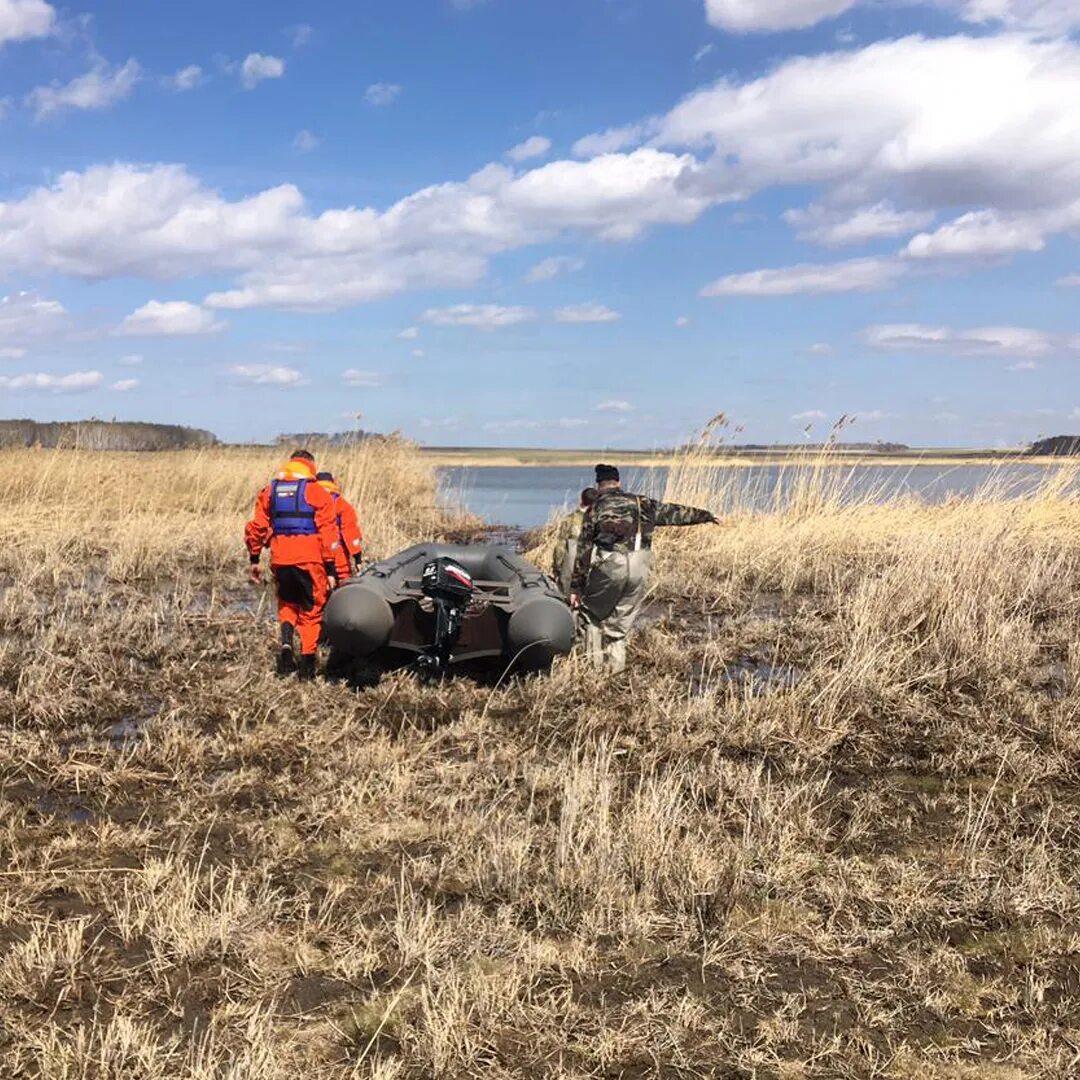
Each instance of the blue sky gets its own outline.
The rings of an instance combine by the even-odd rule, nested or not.
[[[0,415],[49,419],[98,416],[197,424],[231,440],[267,439],[284,430],[343,430],[360,411],[366,426],[440,444],[648,447],[680,440],[722,409],[754,443],[824,436],[841,413],[859,417],[848,437],[926,445],[1009,445],[1080,428],[1080,5],[1060,0],[543,0],[137,5],[115,1],[62,9],[43,0],[0,0]]]

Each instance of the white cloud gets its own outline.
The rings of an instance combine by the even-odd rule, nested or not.
[[[0,46],[8,42],[16,42],[49,36],[56,29],[56,13],[54,8],[43,0],[0,0]]]
[[[238,382],[256,385],[279,386],[293,386],[301,383],[303,378],[301,372],[291,367],[261,364],[242,364],[229,367],[229,374]]]
[[[727,30],[742,32],[773,31],[804,28],[840,14],[855,6],[858,0],[706,0],[705,5],[707,19],[711,25]]]
[[[0,360],[16,360],[21,359],[27,354],[27,349],[20,347],[4,346],[0,348]]]
[[[693,157],[646,149],[585,162],[557,161],[518,175],[502,165],[490,165],[465,181],[424,188],[384,210],[348,207],[311,215],[298,188],[287,183],[232,202],[202,184],[181,166],[116,164],[61,174],[55,182],[0,205],[0,263],[10,271],[59,272],[92,279],[113,276],[168,278],[232,271],[242,275],[236,286],[211,295],[206,302],[219,310],[258,307],[329,310],[379,299],[412,288],[471,286],[483,277],[490,255],[579,233],[614,241],[633,238],[652,224],[692,222],[710,203],[689,187],[696,166]]]
[[[840,246],[905,235],[930,224],[935,216],[933,211],[899,211],[886,199],[873,205],[852,210],[834,210],[818,205],[787,211],[783,216],[785,221],[794,226],[800,239],[827,246]]]
[[[398,338],[402,340],[414,340],[419,337],[420,331],[418,327],[414,326],[411,326],[404,329],[397,334]]]
[[[690,319],[685,316],[680,316],[675,319],[675,327],[681,329],[690,325]]]
[[[199,305],[184,301],[163,302],[152,300],[127,316],[116,332],[125,336],[184,336],[211,334],[223,330],[225,324],[216,320],[212,314]]]
[[[597,411],[603,412],[626,413],[634,411],[635,406],[627,401],[619,399],[610,399],[599,403],[593,408]]]
[[[415,358],[421,359],[426,355],[423,349],[416,348],[411,351],[411,355]]]
[[[127,378],[116,381],[111,385],[111,389],[118,392],[127,392],[139,386],[141,381],[136,378]]]
[[[181,69],[168,79],[169,85],[178,92],[184,92],[196,88],[203,80],[203,72],[200,66],[192,64]]]
[[[349,368],[342,373],[342,380],[347,386],[355,388],[374,388],[384,385],[385,377],[380,373]]]
[[[867,343],[876,348],[889,350],[932,351],[972,356],[987,355],[1023,356],[1028,357],[1043,355],[1058,347],[1058,342],[1054,335],[1038,330],[1014,327],[987,327],[959,330],[948,327],[916,324],[870,326],[865,335]]]
[[[698,49],[691,60],[695,65],[712,53],[715,49],[715,44],[710,42]]]
[[[430,308],[421,315],[421,321],[441,326],[469,326],[490,329],[512,325],[534,320],[536,316],[534,309],[518,306],[501,306],[493,304],[461,304],[443,308]]]
[[[242,85],[248,90],[254,89],[257,84],[264,80],[281,78],[285,72],[285,61],[275,56],[258,53],[251,53],[243,61],[239,67]]]
[[[913,237],[904,250],[904,254],[914,258],[947,258],[951,257],[984,258],[1027,252],[1036,252],[1045,248],[1047,227],[1034,215],[1003,215],[994,210],[981,210],[967,213],[943,225],[932,233],[923,233]]]
[[[123,66],[112,69],[105,61],[98,61],[90,71],[64,85],[56,83],[36,88],[27,95],[26,102],[39,121],[67,109],[88,110],[104,110],[129,96],[143,75],[139,63],[130,58]]]
[[[104,380],[102,373],[97,371],[85,371],[62,375],[46,373],[30,373],[14,376],[0,376],[0,388],[16,391],[42,391],[54,393],[71,393],[91,390],[101,385]]]
[[[629,125],[609,129],[601,133],[591,134],[578,139],[573,145],[572,152],[576,157],[587,158],[619,152],[640,142],[648,132],[643,125]]]
[[[709,284],[700,291],[704,297],[728,296],[746,296],[767,297],[877,291],[892,285],[905,271],[904,265],[896,260],[867,258],[828,264],[807,264],[728,275]]]
[[[24,342],[41,337],[54,335],[67,328],[69,320],[68,313],[59,301],[42,297],[35,292],[24,291],[0,297],[0,342],[5,345]]]
[[[366,89],[364,95],[365,102],[372,106],[381,107],[390,105],[399,97],[402,91],[401,84],[378,82],[369,85]]]
[[[1013,371],[1025,371],[1038,370],[1040,366],[1035,360],[1028,358],[1008,366],[1008,370]]]
[[[312,151],[320,145],[321,140],[309,130],[305,129],[299,132],[295,137],[293,141],[293,148],[300,152],[305,153]]]
[[[550,151],[552,144],[549,138],[535,134],[508,150],[506,156],[516,162],[523,162],[538,157],[544,156]]]
[[[659,147],[691,147],[708,155],[693,186],[713,199],[745,197],[774,185],[813,185],[832,213],[858,218],[858,207],[896,206],[903,213],[977,213],[961,219],[960,231],[999,231],[1003,226],[1026,235],[1010,241],[1009,249],[1031,250],[1041,234],[1075,227],[1080,190],[1080,44],[1007,34],[939,38],[907,37],[852,50],[789,58],[760,78],[742,83],[727,79],[692,94],[650,126]],[[936,254],[926,240],[918,240],[909,254]],[[947,225],[935,245],[944,253],[949,232]]]
[[[552,280],[562,274],[580,271],[585,265],[584,260],[578,257],[562,255],[545,258],[533,266],[525,276],[524,280],[529,283],[536,283]]]
[[[133,367],[141,365],[145,357],[141,354],[128,354],[121,357],[117,362],[123,366]]]
[[[827,343],[812,343],[805,351],[811,355],[820,356],[830,355],[832,352],[832,346]]]
[[[1068,275],[1060,278],[1055,282],[1059,287],[1080,287],[1080,273]]]
[[[854,421],[863,422],[875,422],[889,418],[893,415],[880,409],[873,409],[855,413],[852,418]]]
[[[621,319],[622,314],[598,303],[591,302],[566,306],[556,310],[554,317],[557,322],[576,324],[613,322]]]
[[[792,415],[791,419],[798,422],[805,421],[821,420],[826,419],[826,413],[821,410],[813,409],[815,410],[806,410]]]
[[[731,31],[742,32],[774,31],[806,28],[860,6],[870,6],[869,0],[705,0],[706,16],[712,25]],[[973,24],[998,23],[1007,27],[1054,33],[1065,33],[1080,26],[1080,12],[1074,0],[937,0],[938,6],[954,12],[958,17]],[[893,6],[904,6],[906,0],[891,0]]]

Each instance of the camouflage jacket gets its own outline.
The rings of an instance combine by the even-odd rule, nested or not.
[[[638,547],[645,549],[651,548],[654,528],[665,526],[685,526],[713,522],[714,516],[710,511],[664,502],[614,489],[602,493],[596,502],[584,515],[572,580],[573,591],[581,592],[588,577],[593,548],[610,551],[629,552]]]
[[[579,509],[565,516],[559,523],[556,530],[552,567],[552,577],[564,595],[569,595],[571,579],[574,567],[585,514],[585,510]]]

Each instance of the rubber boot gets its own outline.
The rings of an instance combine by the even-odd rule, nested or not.
[[[294,628],[292,624],[282,623],[280,627],[281,644],[277,664],[277,675],[286,676],[296,672],[297,666],[293,648]]]
[[[313,681],[316,676],[316,654],[302,655],[299,660],[298,677],[300,681]]]

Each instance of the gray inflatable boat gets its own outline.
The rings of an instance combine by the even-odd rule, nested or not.
[[[388,559],[372,564],[332,593],[324,614],[323,631],[337,661],[376,658],[391,664],[411,661],[425,673],[437,677],[461,661],[497,658],[508,668],[531,671],[547,669],[555,657],[570,652],[576,624],[566,602],[554,584],[532,564],[505,548],[491,545],[426,544],[416,545]]]

